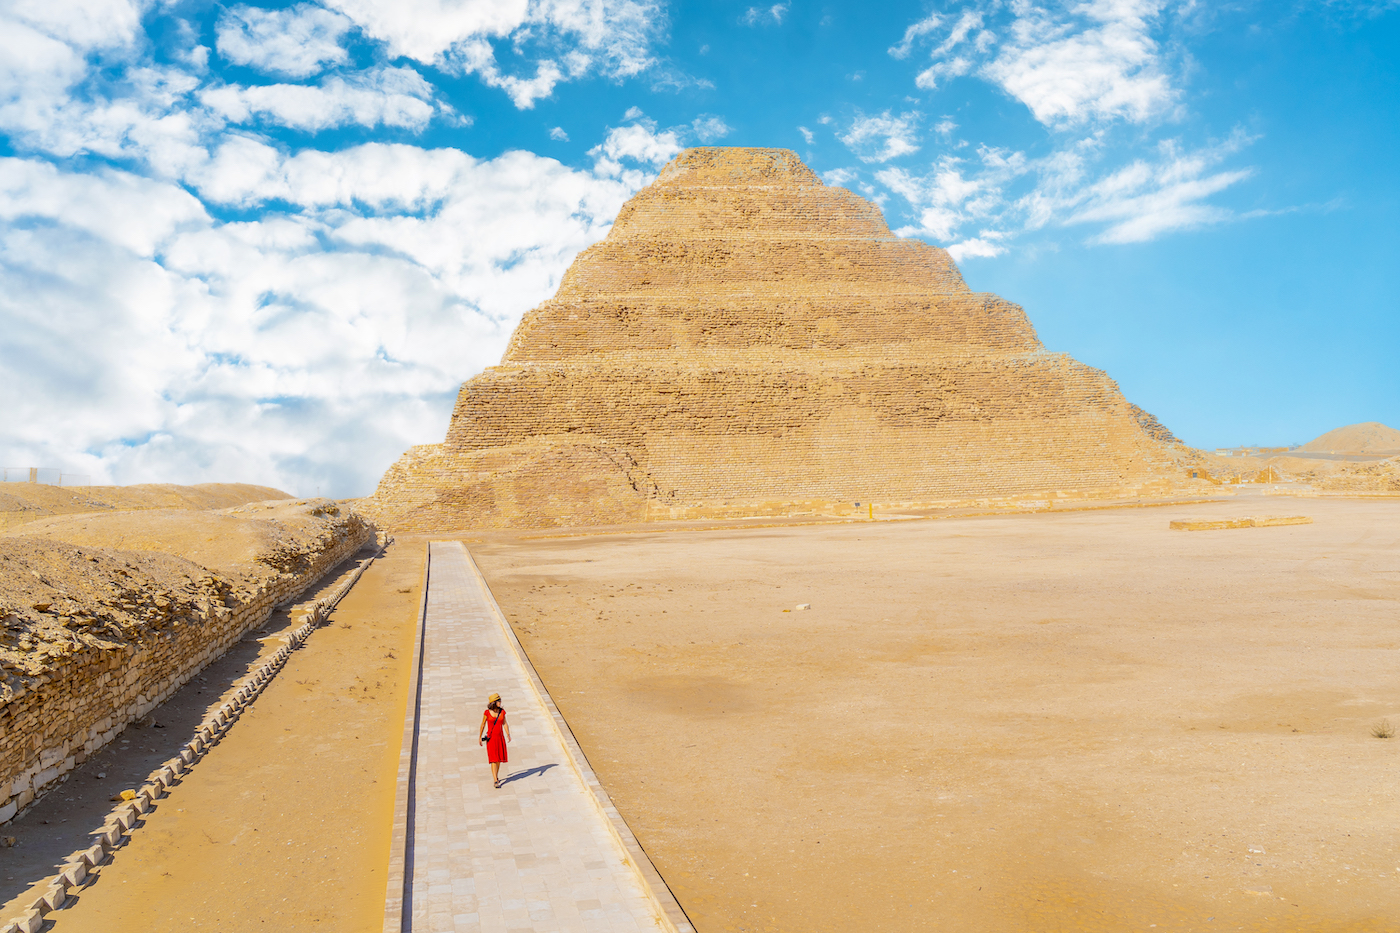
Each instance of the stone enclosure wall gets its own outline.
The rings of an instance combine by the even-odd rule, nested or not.
[[[309,556],[299,573],[278,575],[242,599],[230,595],[223,605],[210,604],[196,615],[130,643],[109,648],[89,647],[67,655],[0,705],[0,823],[10,819],[63,776],[119,734],[130,723],[147,715],[247,632],[266,621],[276,605],[293,599],[373,538],[373,526],[355,519],[331,545]]]

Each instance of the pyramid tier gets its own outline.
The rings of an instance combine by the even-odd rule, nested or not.
[[[874,297],[867,296],[758,298],[741,296],[726,300],[709,297],[630,296],[547,301],[528,314],[518,327],[505,354],[505,362],[577,360],[624,348],[648,354],[757,349],[828,351],[864,351],[878,356],[911,352],[934,355],[977,347],[993,352],[1040,350],[1035,331],[1021,308],[990,293],[965,293]]]
[[[917,426],[890,423],[889,412],[856,405],[830,408],[821,418],[791,426],[781,438],[764,431],[726,431],[714,422],[705,430],[680,430],[674,420],[646,433],[645,442],[582,432],[532,436],[510,445],[470,449],[437,444],[413,449],[384,475],[375,500],[391,506],[396,528],[421,531],[481,527],[532,527],[620,523],[730,515],[841,514],[860,502],[921,504],[968,503],[988,496],[1030,498],[1136,493],[1172,467],[1159,446],[1149,443],[1127,412],[1110,404],[1057,411],[1055,417],[927,419]]]
[[[790,150],[777,148],[695,147],[683,152],[664,167],[655,182],[647,189],[688,186],[731,187],[759,185],[786,187],[824,187],[822,180]]]
[[[557,299],[578,299],[607,295],[673,295],[678,294],[799,296],[831,294],[860,295],[961,293],[968,291],[959,271],[946,252],[915,240],[726,238],[641,236],[604,240],[581,253],[561,281]]]
[[[846,189],[819,187],[784,188],[747,186],[724,188],[652,186],[626,203],[610,232],[609,240],[661,234],[673,238],[691,233],[713,238],[786,238],[819,239],[862,238],[896,241],[878,207]]]
[[[648,450],[658,436],[761,437],[776,456],[790,439],[822,436],[827,418],[853,415],[892,434],[966,421],[992,425],[1004,420],[1053,424],[1088,414],[1126,416],[1129,429],[1140,432],[1115,384],[1101,372],[1057,354],[1013,354],[879,361],[857,354],[832,354],[815,361],[802,354],[775,355],[769,350],[747,354],[693,355],[687,359],[663,358],[646,361],[606,355],[581,364],[547,363],[495,367],[462,386],[445,444],[462,451],[507,446],[540,437],[587,435],[637,451]]]
[[[368,509],[390,519],[402,531],[438,531],[477,527],[541,527],[563,525],[587,525],[647,521],[650,499],[644,471],[639,471],[624,450],[586,443],[532,443],[462,454],[434,444],[412,448],[386,472]]]

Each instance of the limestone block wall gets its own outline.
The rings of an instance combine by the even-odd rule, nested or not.
[[[373,526],[357,521],[347,526],[351,532],[312,556],[300,573],[279,575],[241,601],[230,597],[230,605],[210,605],[206,611],[131,643],[108,649],[90,647],[70,654],[0,706],[0,822],[7,821],[67,773],[119,734],[128,724],[148,714],[251,629],[265,623],[276,605],[294,598],[369,541],[374,534]]]
[[[659,297],[630,295],[547,301],[525,317],[513,335],[503,360],[505,364],[553,361],[585,362],[601,353],[631,354],[642,360],[657,356],[760,349],[822,353],[843,351],[884,356],[891,354],[933,356],[966,352],[970,346],[986,352],[1037,351],[1042,347],[1023,309],[993,294],[965,292],[950,294],[803,296],[764,297],[745,295],[722,299],[707,295]]]

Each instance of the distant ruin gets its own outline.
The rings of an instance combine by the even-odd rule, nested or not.
[[[367,510],[388,526],[404,530],[580,525],[763,514],[840,514],[858,502],[936,505],[992,497],[1126,495],[1187,480],[1179,461],[1188,451],[1150,415],[1130,404],[1107,374],[1043,348],[1022,308],[991,294],[971,292],[946,251],[892,234],[877,206],[842,188],[828,187],[790,150],[698,147],[684,152],[623,207],[607,238],[578,255],[554,297],[524,316],[501,363],[462,385],[444,444],[414,447],[385,474]]]

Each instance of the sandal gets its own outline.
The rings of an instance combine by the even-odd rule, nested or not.
[[[493,783],[496,789],[500,789],[501,785],[501,781],[497,780]]]

